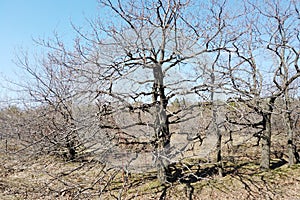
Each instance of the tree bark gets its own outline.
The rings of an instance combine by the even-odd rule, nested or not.
[[[288,158],[288,162],[289,166],[294,165],[296,162],[296,154],[294,142],[294,135],[292,127],[291,117],[290,108],[290,101],[288,91],[287,89],[285,92],[284,102],[285,104],[284,120],[287,132],[287,144]]]
[[[288,136],[287,141],[288,157],[288,162],[289,166],[294,165],[296,162],[296,154],[294,142],[294,138],[293,140],[294,134],[291,125],[291,123],[289,113],[286,113],[285,115],[286,125]]]
[[[272,113],[274,108],[274,104],[276,99],[276,97],[271,97],[271,98],[267,100],[267,105],[265,109],[265,111],[263,111],[263,123],[264,129],[262,133],[261,140],[261,161],[260,166],[261,170],[269,170],[270,168],[270,160],[271,150],[270,152],[271,146],[271,141],[272,125],[271,127],[272,121]]]
[[[219,127],[219,123],[217,117],[218,119],[217,112],[217,106],[215,101],[214,103],[214,91],[213,89],[211,94],[212,106],[212,120],[214,135],[215,133],[217,137],[216,152],[217,150],[216,160],[218,167],[218,172],[220,177],[224,176],[223,175],[222,157],[222,148],[221,144],[222,140],[222,135]]]
[[[271,137],[271,113],[267,113],[263,115],[264,125],[264,131],[262,132],[261,141],[261,159],[260,166],[261,170],[266,170],[270,169],[270,155]]]
[[[222,148],[221,144],[222,140],[222,135],[219,127],[218,116],[218,106],[216,101],[215,103],[215,84],[216,78],[215,73],[215,64],[217,61],[220,55],[220,52],[218,52],[218,54],[214,63],[212,66],[210,77],[211,79],[211,92],[210,96],[212,105],[212,121],[214,133],[216,134],[218,139],[217,142],[216,146],[217,154],[217,158],[218,172],[220,177],[224,176],[223,175],[222,156]]]
[[[223,177],[223,170],[222,157],[222,153],[221,149],[222,145],[221,147],[222,136],[218,130],[219,133],[218,134],[217,149],[217,159],[218,169],[218,173],[220,177]]]
[[[165,184],[169,175],[169,162],[168,158],[170,143],[170,137],[171,137],[169,129],[169,120],[166,111],[167,106],[168,102],[165,92],[163,77],[162,66],[158,64],[153,68],[154,82],[152,92],[152,100],[156,107],[155,130],[156,144],[155,148],[156,154],[156,160],[157,176],[159,180],[162,184]]]
[[[169,175],[169,171],[168,167],[170,162],[169,162],[168,158],[170,143],[169,125],[167,116],[164,108],[159,106],[159,110],[157,114],[156,129],[156,136],[157,142],[156,153],[157,157],[156,164],[157,172],[157,176],[159,180],[162,184],[166,183]]]

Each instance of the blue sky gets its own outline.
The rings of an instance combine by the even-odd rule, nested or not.
[[[18,51],[21,47],[29,52],[34,50],[34,43],[32,38],[47,38],[52,36],[54,31],[65,37],[70,38],[74,37],[70,23],[71,21],[76,25],[84,25],[85,21],[85,18],[95,17],[100,9],[96,0],[0,0],[0,76],[3,75],[11,78],[18,69],[12,61]]]

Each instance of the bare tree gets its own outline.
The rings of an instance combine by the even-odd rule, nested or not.
[[[57,144],[57,148],[61,147],[67,149],[66,156],[71,160],[75,158],[76,150],[75,151],[77,137],[72,104],[72,78],[69,72],[60,66],[56,66],[51,60],[44,60],[40,61],[40,67],[36,68],[29,64],[28,57],[22,58],[20,56],[18,65],[26,71],[30,76],[29,82],[21,83],[22,90],[28,93],[32,101],[33,102],[27,102],[36,106],[34,107],[40,107],[37,110],[37,115],[32,120],[36,122],[35,131],[41,133],[32,133],[32,135],[39,135],[39,139],[48,140],[49,145]]]
[[[159,180],[164,184],[171,176],[169,166],[172,155],[170,142],[172,133],[176,132],[176,125],[191,119],[199,117],[200,113],[191,116],[189,112],[198,106],[197,100],[207,100],[203,92],[211,91],[209,101],[214,105],[216,90],[220,90],[222,75],[215,68],[223,50],[228,43],[239,37],[227,23],[240,15],[230,16],[226,0],[217,4],[213,1],[206,4],[189,1],[184,2],[175,0],[148,2],[141,1],[115,2],[108,0],[98,2],[109,10],[111,17],[106,20],[101,19],[89,21],[90,32],[85,32],[79,28],[73,27],[79,36],[75,41],[74,49],[68,49],[56,34],[52,41],[39,40],[35,41],[49,50],[47,56],[40,62],[43,72],[39,74],[26,60],[19,63],[35,78],[36,91],[25,87],[38,102],[50,105],[64,120],[61,125],[69,130],[63,130],[67,148],[72,159],[76,153],[76,145],[71,142],[82,133],[94,136],[98,134],[90,134],[91,124],[87,123],[88,119],[94,122],[96,117],[85,118],[85,124],[80,123],[84,115],[80,115],[86,107],[95,108],[88,116],[99,116],[98,127],[102,130],[111,130],[108,137],[112,140],[117,139],[117,147],[125,134],[125,142],[138,145],[147,143],[151,145]],[[218,136],[219,140],[217,161],[221,163],[221,135],[217,119],[217,110],[215,106],[212,113],[213,130]],[[169,106],[172,99],[183,97],[197,103],[170,111]],[[200,16],[191,6],[204,12]],[[205,79],[203,71],[208,68],[209,74]],[[139,127],[147,127],[144,132],[138,132]],[[147,135],[146,140],[141,141],[141,134]],[[214,62],[203,62],[204,58],[208,58]],[[127,116],[126,125],[120,121]],[[219,80],[215,81],[218,73]],[[148,127],[152,128],[151,132]]]
[[[291,88],[292,84],[299,76],[298,64],[299,62],[299,50],[296,48],[299,42],[297,30],[298,26],[294,20],[298,20],[294,2],[268,1],[264,5],[248,3],[247,8],[251,14],[251,18],[246,16],[243,26],[245,27],[244,32],[241,28],[241,37],[232,43],[232,50],[229,50],[229,72],[232,84],[232,88],[240,95],[240,101],[260,115],[261,120],[257,122],[252,121],[239,123],[241,125],[247,125],[262,129],[260,137],[262,147],[261,152],[261,169],[269,169],[270,165],[270,153],[272,129],[272,116],[275,110],[275,102],[280,96],[284,96],[287,104],[289,97],[288,92]],[[290,149],[292,149],[292,131],[290,127],[291,122],[289,116],[288,105],[284,108],[287,128],[289,134],[289,138]],[[267,59],[268,61],[263,62],[262,59]],[[268,54],[270,59],[266,58]]]
[[[299,39],[299,12],[297,11],[298,3],[292,1],[287,3],[281,2],[268,2],[269,10],[267,11],[259,11],[266,19],[268,23],[273,25],[266,26],[268,32],[270,36],[267,45],[267,49],[271,51],[276,63],[278,67],[276,69],[274,73],[273,82],[276,86],[280,94],[284,97],[285,107],[283,108],[284,112],[284,117],[286,128],[288,135],[288,140],[287,142],[288,146],[289,164],[292,165],[295,163],[295,148],[293,140],[294,136],[292,128],[290,91],[293,89],[293,83],[300,75],[300,71],[298,67],[299,63],[299,52],[300,54],[299,44],[300,40]]]

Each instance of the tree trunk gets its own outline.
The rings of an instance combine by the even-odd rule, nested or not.
[[[152,92],[152,102],[156,105],[155,128],[155,136],[156,142],[155,147],[156,159],[157,177],[162,184],[165,184],[169,175],[169,165],[170,161],[169,161],[168,157],[170,146],[170,137],[171,137],[169,129],[169,120],[166,111],[168,101],[165,95],[165,89],[163,81],[163,74],[161,65],[157,64],[153,69],[154,81]]]
[[[288,139],[287,143],[288,147],[287,145],[288,151],[288,162],[289,166],[291,166],[298,163],[300,158],[299,159],[299,155],[297,151],[296,145],[294,143],[294,132],[291,126],[291,124],[289,124],[290,126],[288,128]]]
[[[264,129],[262,133],[261,140],[261,161],[260,166],[261,170],[269,170],[270,168],[270,157],[271,151],[270,153],[271,143],[271,135],[272,131],[271,126],[272,119],[271,121],[272,115],[272,114],[276,97],[272,97],[267,101],[267,105],[264,112],[263,113],[263,125]]]
[[[223,177],[223,171],[222,156],[221,145],[222,137],[222,136],[219,132],[218,136],[217,147],[217,161],[218,169],[218,173],[220,177]]]
[[[291,131],[292,132],[288,132],[288,162],[289,166],[291,166],[295,164],[296,162],[296,156],[295,156],[296,154],[295,147],[293,143],[293,132]]]
[[[216,134],[218,139],[217,142],[216,146],[217,154],[217,158],[218,172],[220,177],[224,176],[223,175],[222,153],[221,148],[222,148],[221,144],[222,140],[222,135],[219,126],[220,123],[218,119],[218,106],[216,101],[215,103],[215,67],[216,66],[212,65],[212,70],[210,75],[211,81],[211,92],[210,96],[212,105],[212,120],[214,133]],[[220,53],[219,51],[219,53],[216,59],[219,57]]]
[[[156,160],[157,176],[159,180],[162,184],[166,183],[169,175],[169,166],[170,162],[168,158],[169,151],[170,145],[170,139],[169,128],[168,119],[165,111],[161,106],[160,110],[161,109],[158,113],[156,124],[156,137],[158,141],[157,140],[156,152],[156,156],[157,156]]]
[[[221,144],[222,140],[222,135],[220,130],[219,125],[217,114],[217,106],[213,100],[212,103],[212,118],[213,128],[214,134],[216,134],[218,141],[217,139],[216,149],[217,153],[216,160],[218,167],[218,172],[220,177],[224,176],[223,175],[222,157],[222,148]]]
[[[289,166],[294,165],[296,162],[296,154],[294,142],[294,138],[293,140],[294,135],[292,127],[291,117],[290,108],[290,102],[289,97],[288,90],[286,90],[285,95],[285,107],[284,118],[284,122],[286,126],[287,134],[288,132],[287,141],[288,158],[288,162]]]
[[[264,124],[264,131],[262,132],[261,141],[261,159],[260,166],[261,170],[266,170],[270,169],[270,155],[271,137],[271,114],[269,113],[265,114],[264,114],[263,118]]]
[[[285,122],[287,130],[288,135],[287,140],[288,157],[288,162],[289,166],[293,165],[297,162],[296,159],[296,149],[294,143],[294,138],[293,140],[294,134],[291,125],[291,123],[289,113],[286,113],[285,116]]]

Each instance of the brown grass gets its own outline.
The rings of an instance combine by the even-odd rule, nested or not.
[[[277,159],[273,156],[272,165],[272,170],[265,172],[259,171],[258,158],[258,147],[256,147],[248,141],[247,145],[236,145],[229,150],[225,150],[227,148],[224,144],[224,176],[219,178],[217,171],[217,166],[202,159],[186,159],[172,167],[172,172],[175,178],[169,180],[170,184],[162,185],[156,179],[155,171],[150,171],[146,173],[137,173],[127,174],[123,171],[119,169],[110,169],[92,159],[78,162],[68,162],[53,156],[26,156],[20,152],[16,154],[5,152],[0,153],[0,199],[8,200],[15,199],[113,199],[121,198],[122,199],[159,199],[162,195],[167,199],[234,199],[300,199],[300,164],[289,167],[283,159]]]

